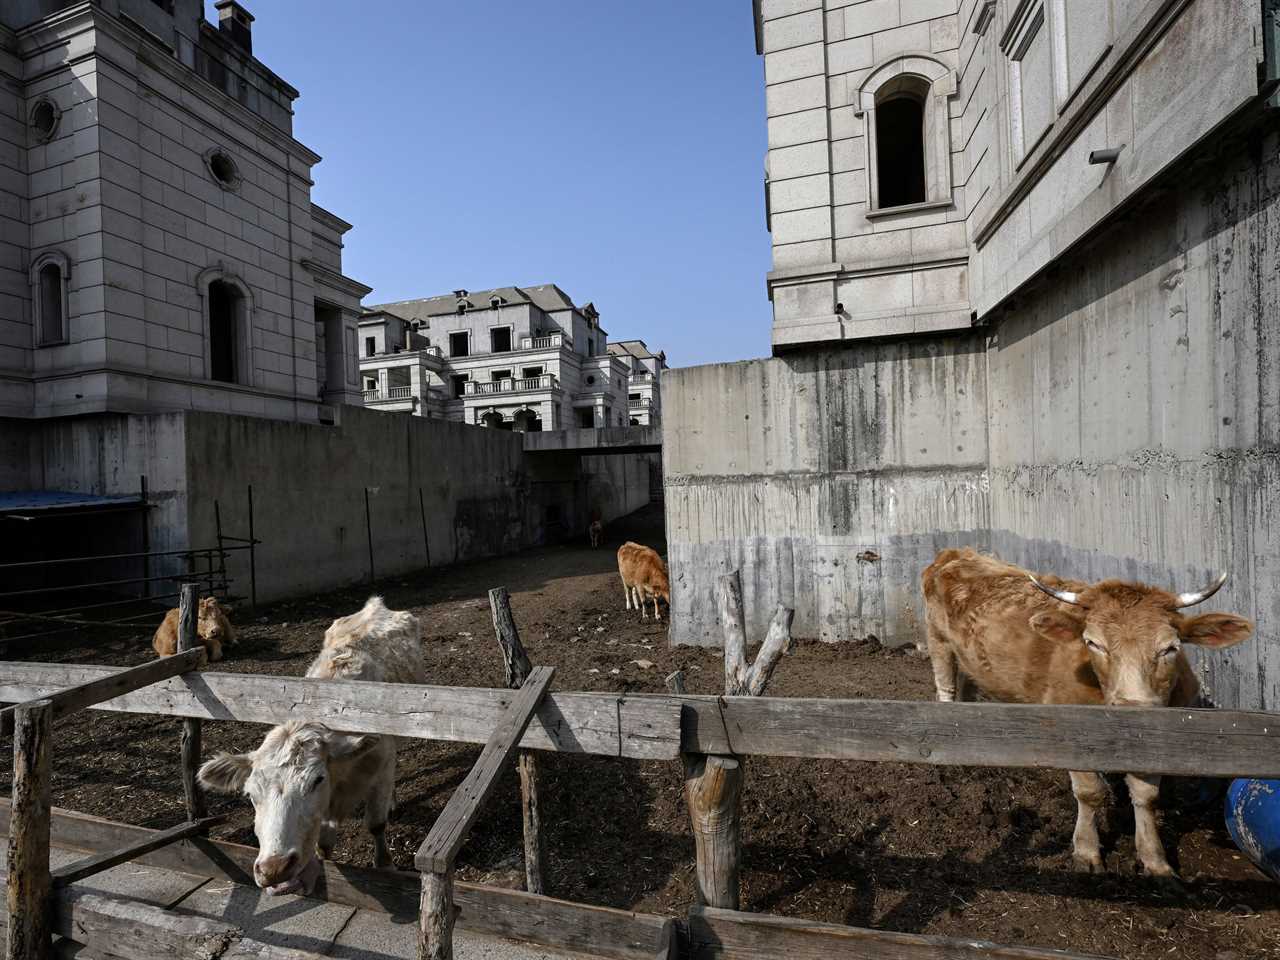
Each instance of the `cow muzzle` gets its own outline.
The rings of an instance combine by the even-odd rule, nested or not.
[[[256,884],[270,895],[298,894],[306,895],[311,892],[320,873],[320,864],[313,854],[304,864],[296,850],[286,854],[261,857],[254,863],[254,875]]]

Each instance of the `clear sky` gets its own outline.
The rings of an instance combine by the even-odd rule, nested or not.
[[[676,366],[769,355],[770,311],[764,285],[770,259],[762,187],[766,143],[761,61],[755,54],[750,1],[732,0],[243,0],[254,16],[254,55],[302,93],[295,105],[295,136],[324,157],[315,170],[314,200],[356,226],[346,237],[344,272],[374,287],[369,304],[470,289],[555,282],[580,304],[593,300],[612,339],[641,338]]]

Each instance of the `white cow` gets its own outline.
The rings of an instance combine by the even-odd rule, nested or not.
[[[374,866],[381,868],[391,865],[384,832],[394,801],[396,737],[345,734],[316,722],[291,722],[271,729],[258,749],[248,754],[222,754],[202,765],[198,780],[208,789],[225,793],[245,792],[253,804],[260,852],[254,866],[255,882],[270,894],[310,893],[321,872],[320,858],[331,855],[336,825],[364,805],[365,823],[375,843]],[[412,614],[388,610],[381,597],[373,596],[358,613],[334,621],[325,634],[323,649],[307,671],[306,677],[425,684],[421,624]]]

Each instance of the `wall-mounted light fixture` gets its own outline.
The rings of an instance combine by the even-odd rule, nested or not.
[[[1124,148],[1124,144],[1122,146],[1091,151],[1088,156],[1088,160],[1089,164],[1112,164],[1117,161],[1121,152]]]

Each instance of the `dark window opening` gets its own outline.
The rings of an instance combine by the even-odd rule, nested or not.
[[[511,352],[511,329],[505,328],[494,328],[490,330],[491,338],[491,353]]]
[[[40,343],[57,343],[64,340],[63,291],[63,281],[61,268],[52,262],[42,267],[39,272],[40,317],[41,322]]]
[[[455,357],[465,357],[469,355],[469,341],[467,332],[458,332],[449,334],[449,342],[450,356]]]
[[[58,112],[54,105],[49,100],[41,100],[32,110],[30,123],[38,138],[45,140],[50,139],[56,129],[59,117]]]
[[[640,393],[629,393],[628,399],[633,401],[642,399]]]
[[[466,385],[469,379],[468,375],[451,375],[451,380],[453,395],[456,398],[463,397],[465,393]]]
[[[210,375],[212,380],[230,383],[237,383],[236,342],[236,315],[241,295],[235,287],[223,281],[213,281],[209,287],[210,354]]]
[[[365,340],[365,353],[366,357],[373,357],[376,353],[376,337],[367,337]]]
[[[541,377],[543,374],[543,368],[540,366],[536,366],[532,367],[523,367],[521,373],[523,379],[531,379]]]
[[[593,408],[576,408],[578,426],[584,428],[594,428],[595,424],[595,413]]]
[[[877,164],[879,197],[877,206],[885,208],[925,202],[926,197],[924,151],[924,103],[912,96],[899,96],[876,105]]]
[[[219,151],[212,154],[208,161],[209,168],[215,179],[223,186],[232,186],[236,184],[239,178],[235,163],[227,154]]]
[[[637,418],[630,418],[630,426],[638,426],[641,424]]]
[[[497,381],[511,379],[511,372],[508,368],[501,370],[497,370],[491,371],[491,380],[496,382]]]

